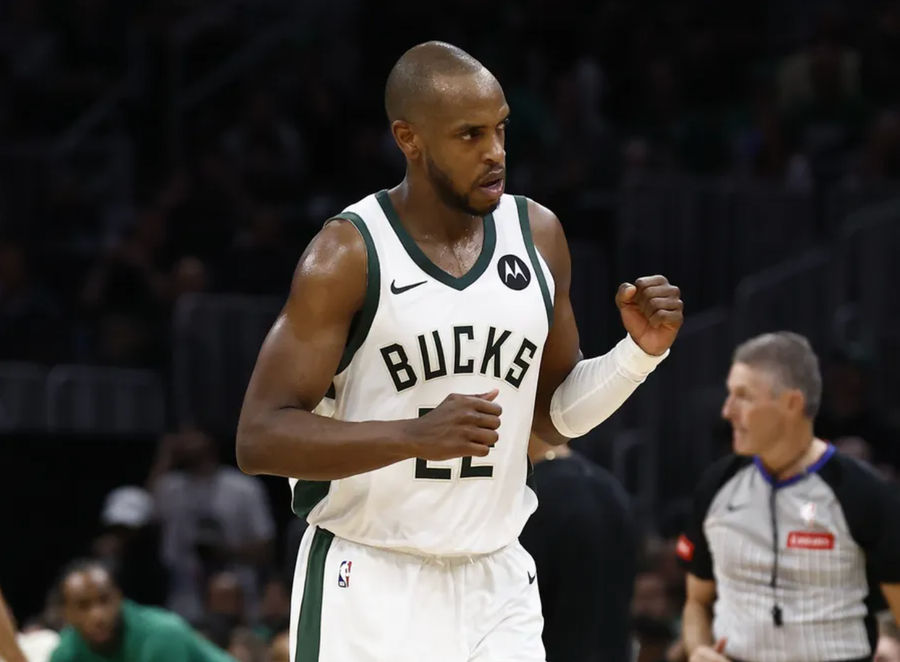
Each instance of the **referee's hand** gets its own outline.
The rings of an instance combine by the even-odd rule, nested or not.
[[[717,641],[714,647],[706,646],[701,646],[695,649],[689,658],[689,662],[729,662],[727,657],[722,654],[727,643],[727,639],[723,637]]]

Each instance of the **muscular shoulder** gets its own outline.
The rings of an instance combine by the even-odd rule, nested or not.
[[[305,312],[315,313],[318,307],[332,307],[336,305],[356,310],[362,305],[367,281],[367,255],[365,242],[356,227],[349,220],[337,219],[327,223],[313,239],[301,256],[294,275],[291,291],[291,304],[303,304],[306,308]]]
[[[548,208],[528,198],[528,213],[532,236],[535,246],[548,265],[556,280],[562,275],[567,274],[570,268],[570,258],[563,228],[556,214]]]

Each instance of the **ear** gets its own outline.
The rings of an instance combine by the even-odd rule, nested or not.
[[[419,156],[421,152],[419,137],[416,133],[411,124],[403,120],[396,120],[391,123],[391,130],[395,141],[408,160],[416,160]]]
[[[804,411],[806,403],[803,393],[797,389],[788,389],[783,394],[785,405],[789,412],[798,416],[804,416]]]

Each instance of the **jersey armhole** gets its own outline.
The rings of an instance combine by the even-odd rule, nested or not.
[[[346,211],[328,219],[326,223],[335,220],[345,220],[353,224],[364,241],[366,247],[367,263],[367,278],[366,291],[362,308],[355,314],[351,322],[346,345],[337,369],[337,374],[343,372],[349,365],[357,351],[362,345],[366,338],[370,329],[378,307],[380,296],[380,263],[373,239],[364,221],[358,214]]]
[[[533,240],[527,206],[528,200],[525,196],[516,195],[514,197],[516,204],[520,226],[524,243],[539,284],[548,319],[548,329],[553,325],[553,300],[550,294],[543,268],[538,256]]]

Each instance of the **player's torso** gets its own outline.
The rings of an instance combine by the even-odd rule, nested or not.
[[[547,267],[532,246],[526,215],[523,233],[524,200],[505,195],[498,209],[485,220],[482,253],[465,276],[457,279],[436,267],[406,234],[383,192],[347,208],[363,220],[377,256],[377,275],[369,252],[369,291],[364,309],[351,332],[351,352],[368,325],[365,337],[335,379],[334,417],[349,421],[412,419],[439,405],[451,393],[474,394],[499,389],[497,401],[503,408],[498,442],[486,458],[466,458],[437,462],[411,459],[371,472],[330,483],[326,497],[311,511],[310,521],[356,542],[440,556],[490,552],[514,540],[537,501],[526,485],[527,453],[540,362],[552,312],[553,284]]]

